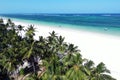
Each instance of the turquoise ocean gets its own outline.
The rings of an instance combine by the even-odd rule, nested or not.
[[[120,38],[120,14],[0,14],[0,16],[12,19],[13,20],[24,22],[26,22],[32,24],[38,24],[47,25],[55,27],[61,27],[75,29],[79,30],[83,30],[87,31],[100,33],[105,34],[113,35],[115,36],[119,36]]]

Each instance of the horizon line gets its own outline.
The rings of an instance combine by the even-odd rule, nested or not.
[[[120,14],[120,13],[0,13],[0,15],[9,14]]]

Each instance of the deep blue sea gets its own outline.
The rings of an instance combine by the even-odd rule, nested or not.
[[[70,27],[68,28],[81,29],[91,31],[92,31],[108,34],[120,36],[120,14],[1,14],[0,16],[11,18],[22,20],[26,20],[27,22],[27,20],[33,22],[38,22],[36,23],[43,22],[44,22],[48,24],[51,23],[57,25],[61,25],[59,26],[66,27],[63,25],[67,25]]]

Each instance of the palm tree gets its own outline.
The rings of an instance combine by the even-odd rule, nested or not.
[[[4,69],[4,66],[0,64],[0,80],[10,80],[8,73],[7,75],[7,71],[8,70]]]
[[[13,29],[15,29],[15,24],[10,20],[12,19],[8,19],[7,24],[5,24]]]
[[[107,75],[111,72],[105,67],[105,64],[101,62],[102,63],[99,63],[95,68],[94,66],[94,62],[90,60],[89,62],[87,59],[87,61],[84,65],[86,69],[85,70],[86,75],[87,75],[89,80],[116,80],[113,78],[109,75]]]
[[[7,23],[9,24],[13,24],[12,23],[11,19],[8,19]]]
[[[0,24],[3,24],[4,23],[3,19],[0,19]]]
[[[34,40],[35,33],[35,29],[34,26],[30,25],[28,29],[27,30],[26,34],[25,34],[27,39],[29,43],[32,43]]]
[[[69,43],[68,48],[67,50],[69,54],[77,52],[81,51],[79,49],[78,51],[78,46],[74,46],[74,44],[70,44]]]
[[[40,80],[48,79],[51,80],[67,80],[67,78],[63,72],[62,72],[64,68],[64,67],[65,66],[61,65],[61,61],[59,59],[57,55],[53,55],[53,57],[51,57],[51,60],[49,62],[45,60],[43,60],[43,65],[45,68],[41,74],[40,76]]]
[[[102,63],[99,63],[92,73],[93,73],[93,77],[98,80],[115,80],[115,79],[111,77],[112,76],[106,74],[106,73],[110,73],[110,71],[106,68],[104,63],[100,62]]]
[[[81,57],[80,53],[76,53],[72,54],[73,55],[69,58],[72,58],[65,64],[69,67],[68,68],[66,75],[69,80],[87,80],[87,77],[83,70],[84,70],[84,66],[82,65],[83,61],[83,59]],[[69,54],[68,55],[69,57]]]
[[[18,26],[18,34],[19,32],[21,36],[23,36],[22,33],[23,30],[24,32],[23,26],[19,25]]]
[[[67,48],[66,49],[67,45],[64,41],[65,38],[61,36],[57,36],[57,46],[59,49],[60,53],[65,53],[65,52]]]
[[[56,37],[57,33],[56,35],[55,31],[52,31],[52,33],[49,33],[51,37]]]
[[[30,25],[28,29],[27,30],[26,36],[34,36],[35,35],[34,31],[35,33],[35,29],[33,25]]]

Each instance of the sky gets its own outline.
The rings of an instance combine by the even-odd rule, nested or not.
[[[0,0],[0,13],[120,13],[120,0]]]

